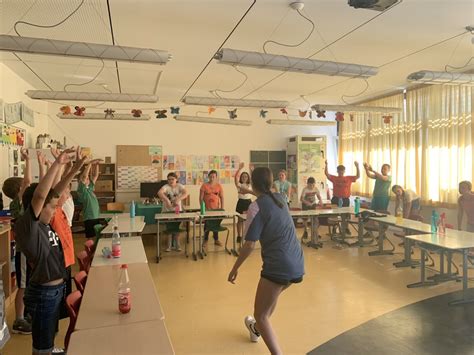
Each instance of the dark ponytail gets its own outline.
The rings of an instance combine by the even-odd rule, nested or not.
[[[271,189],[273,182],[273,176],[271,170],[267,167],[256,167],[252,172],[251,180],[253,189],[258,192],[263,193],[271,197],[274,202],[279,208],[283,208],[283,203],[276,198],[272,192]]]

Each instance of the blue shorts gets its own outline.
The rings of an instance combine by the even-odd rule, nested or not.
[[[15,271],[16,275],[17,287],[20,289],[26,289],[29,283],[29,281],[31,274],[31,268],[27,262],[26,257],[23,253],[19,252],[15,252]]]
[[[40,353],[48,353],[52,351],[54,347],[54,341],[57,325],[59,318],[60,307],[64,297],[65,287],[64,283],[53,286],[48,286],[40,285],[30,282],[26,289],[24,297],[25,310],[27,314],[31,315],[32,319],[32,329],[33,351]]]

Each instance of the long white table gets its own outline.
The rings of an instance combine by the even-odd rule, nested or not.
[[[111,244],[111,238],[101,238],[98,242],[93,260],[92,261],[92,267],[101,266],[106,266],[137,263],[148,263],[141,236],[140,237],[126,237],[120,238],[121,244],[121,257],[117,258],[107,258],[102,255],[102,249],[105,247],[112,249]]]
[[[409,239],[419,244],[431,245],[437,248],[444,249],[450,251],[458,251],[462,253],[463,259],[463,273],[462,277],[463,291],[463,299],[450,302],[453,305],[469,303],[474,302],[474,298],[469,299],[467,294],[468,286],[468,257],[469,249],[474,247],[474,233],[449,229],[446,229],[446,234],[438,234],[407,235],[405,239]],[[425,250],[421,247],[421,255],[420,282],[408,285],[408,287],[416,287],[435,284],[438,283],[434,280],[429,281],[425,280]]]
[[[117,222],[118,232],[121,234],[127,234],[130,236],[133,234],[141,234],[145,226],[144,216],[136,216],[132,218],[128,216],[117,217]],[[114,217],[109,222],[107,226],[101,231],[101,234],[112,234],[114,230]]]
[[[198,218],[198,214],[194,212],[184,212],[179,214],[173,213],[165,213],[155,214],[155,219],[157,222],[157,232],[156,259],[157,263],[159,262],[161,257],[160,250],[160,223],[169,222],[191,222],[193,225],[193,253],[192,253],[194,260],[197,260],[196,249],[196,236],[195,229],[196,221]],[[185,254],[187,257],[187,242],[185,245]]]

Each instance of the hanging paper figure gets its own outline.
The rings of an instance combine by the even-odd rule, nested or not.
[[[166,110],[156,110],[155,112],[157,120],[158,119],[162,119],[167,118],[166,112],[168,111]]]
[[[114,118],[114,114],[115,110],[111,109],[108,109],[104,110],[105,115],[104,118],[107,119],[112,119]]]
[[[315,111],[317,112],[317,117],[320,118],[326,118],[325,112],[327,111],[324,110],[319,110]]]
[[[70,106],[62,106],[60,109],[60,110],[63,115],[67,115],[71,114],[72,111],[71,110]]]
[[[299,116],[301,117],[305,117],[307,113],[307,110],[304,111],[298,110],[299,112]]]
[[[312,119],[313,119],[313,113],[311,109],[309,112],[309,118]]]
[[[181,107],[170,107],[171,114],[179,114],[180,108]]]
[[[79,116],[84,116],[85,107],[75,106],[75,110],[74,115]]]
[[[209,106],[208,109],[208,114],[213,114],[211,113],[215,112],[216,108],[215,108],[211,106]]]
[[[260,118],[266,118],[266,116],[268,112],[268,111],[262,109],[261,111],[260,109]]]
[[[390,124],[391,122],[392,116],[388,115],[387,116],[383,116],[384,122],[386,124]]]
[[[367,121],[368,124],[371,125],[371,122],[370,117]]]
[[[344,113],[342,112],[337,112],[335,116],[336,116],[335,120],[339,122],[345,121],[344,120]]]
[[[350,121],[353,122],[354,120],[354,114],[350,114]]]
[[[137,109],[133,109],[134,110],[131,110],[132,115],[133,113],[133,117],[141,117],[142,111],[143,110]]]
[[[228,111],[229,117],[230,119],[234,119],[237,118],[237,113],[236,115],[237,109],[235,109],[233,110]]]
[[[287,112],[286,108],[281,108],[280,110],[282,114],[288,114],[288,110]]]

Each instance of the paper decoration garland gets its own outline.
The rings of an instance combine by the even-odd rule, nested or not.
[[[115,110],[109,109],[105,109],[107,110],[104,110],[105,115],[104,118],[107,119],[112,119],[114,118],[114,114]]]
[[[138,109],[133,109],[134,110],[131,110],[132,115],[133,113],[133,117],[141,117],[142,113],[142,110]]]
[[[162,119],[167,118],[167,114],[166,116],[167,110],[156,110],[155,112],[157,120],[158,119]]]
[[[302,110],[298,110],[299,114],[299,116],[303,118],[304,117],[306,116],[307,112],[307,110],[303,111]]]
[[[231,119],[233,119],[237,118],[237,109],[233,109],[235,110],[229,110],[228,112],[230,120]]]
[[[211,113],[215,112],[216,108],[215,108],[211,106],[209,106],[208,109],[208,114],[213,114]]]
[[[339,122],[345,121],[344,120],[344,113],[342,112],[338,112],[337,111],[335,120]]]
[[[282,114],[288,114],[288,110],[287,112],[286,108],[281,108],[280,111]]]
[[[170,107],[171,114],[179,114],[180,110],[180,107]]]
[[[75,110],[74,115],[79,116],[84,116],[85,107],[75,106]]]
[[[261,111],[260,109],[260,112],[259,117],[262,118],[266,118],[266,116],[268,112],[268,111],[262,109]]]
[[[317,118],[326,118],[325,112],[327,111],[323,110],[318,110],[316,111],[317,113]]]

